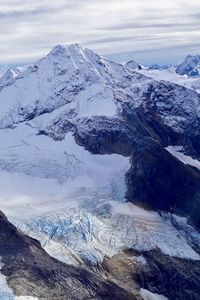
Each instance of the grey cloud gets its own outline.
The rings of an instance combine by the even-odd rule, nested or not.
[[[186,47],[184,48],[192,51],[188,44],[195,45],[196,41],[200,39],[200,29],[198,7],[200,10],[200,2],[196,0],[191,1],[185,0],[160,0],[156,3],[155,0],[124,0],[123,2],[119,0],[58,0],[54,1],[44,0],[0,0],[0,63],[32,61],[47,53],[55,44],[64,44],[77,42],[102,53],[125,52],[129,50],[140,53],[154,51],[162,57],[165,51],[159,49],[167,49],[171,47],[179,52],[182,51],[180,47]]]
[[[34,16],[43,14],[47,14],[52,12],[55,10],[48,8],[44,9],[36,9],[28,11],[15,12],[5,13],[0,11],[0,21],[7,19],[8,21],[8,19],[26,17]]]
[[[174,28],[191,27],[195,25],[196,24],[180,23],[168,23],[170,24],[162,23],[156,23],[152,24],[152,23],[147,24],[137,23],[133,22],[135,23],[127,23],[112,25],[113,26],[102,27],[99,29],[103,30],[109,30],[114,31],[132,29],[140,29],[157,28]]]
[[[119,37],[121,36],[115,37],[101,38],[97,39],[93,38],[95,39],[87,40],[88,41],[84,42],[84,45],[91,45],[96,44],[109,43],[123,41],[135,41],[133,42],[140,41],[149,41],[160,40],[164,39],[163,37],[155,36],[149,37],[151,36],[136,37],[133,35],[129,35],[131,36],[127,36]]]

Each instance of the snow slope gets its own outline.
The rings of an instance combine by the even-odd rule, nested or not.
[[[77,116],[88,116],[96,114],[101,115],[115,115],[117,107],[113,100],[112,89],[105,85],[105,81],[97,69],[94,62],[89,60],[90,52],[83,49],[76,45],[73,45],[68,47],[58,46],[53,49],[46,57],[40,60],[33,65],[29,67],[14,79],[14,83],[10,83],[3,88],[0,93],[1,108],[0,113],[0,120],[1,128],[11,126],[15,123],[21,121],[31,118],[46,112],[50,112],[62,106],[73,102],[73,106],[76,110]]]
[[[53,211],[57,208],[63,206],[80,206],[82,201],[87,197],[92,202],[95,194],[98,201],[105,201],[108,199],[123,199],[126,190],[125,183],[125,175],[130,166],[129,159],[116,154],[108,155],[93,155],[76,144],[71,133],[67,134],[64,140],[60,141],[55,141],[47,136],[37,135],[37,131],[33,128],[26,124],[20,124],[14,129],[0,130],[0,138],[2,142],[0,149],[0,179],[0,188],[1,208],[9,215],[13,215],[26,213],[27,207],[31,208],[28,213],[38,213],[41,211]],[[3,199],[7,199],[6,203]]]

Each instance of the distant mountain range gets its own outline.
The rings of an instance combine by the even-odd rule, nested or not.
[[[188,75],[190,77],[199,77],[200,73],[200,55],[192,56],[193,55],[188,55],[182,63],[177,67],[176,72],[181,75]]]
[[[149,70],[165,70],[169,69],[174,68],[176,73],[183,76],[183,75],[187,75],[189,77],[199,77],[200,75],[200,55],[194,55],[196,56],[188,55],[184,60],[184,61],[177,66],[169,65],[165,65],[153,64],[149,66],[143,66],[137,62],[132,60],[126,63],[126,66],[132,69],[138,70],[142,69]]]

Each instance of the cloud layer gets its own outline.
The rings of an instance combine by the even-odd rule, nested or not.
[[[45,54],[56,44],[60,44],[79,43],[107,55],[113,53],[112,57],[121,60],[124,55],[116,53],[125,53],[127,57],[132,57],[148,63],[155,62],[165,62],[176,61],[180,59],[185,55],[189,53],[200,53],[200,26],[199,22],[200,12],[200,4],[199,0],[123,0],[34,0],[0,0],[0,64],[11,63],[19,63],[30,62]]]

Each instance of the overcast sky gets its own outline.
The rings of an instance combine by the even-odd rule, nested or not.
[[[77,43],[97,51],[102,54],[106,55],[115,54],[111,56],[118,60],[124,60],[129,58],[133,58],[145,63],[171,63],[178,62],[187,54],[193,54],[200,53],[200,0],[0,0],[0,64],[15,64],[30,62],[44,55],[56,44],[64,44]]]

